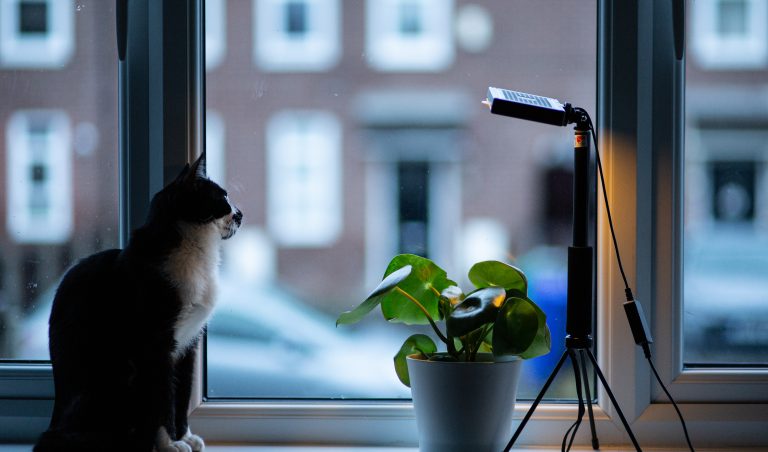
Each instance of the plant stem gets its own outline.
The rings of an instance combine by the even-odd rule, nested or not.
[[[425,307],[412,296],[396,285],[395,289],[408,299],[414,303],[425,315],[431,326],[439,338],[449,347],[452,347],[449,341],[442,333],[438,328],[433,319]]]
[[[478,339],[472,351],[470,359],[473,361],[476,359],[476,356],[480,349],[485,338],[489,333],[493,325],[488,324],[483,327],[483,330]]]

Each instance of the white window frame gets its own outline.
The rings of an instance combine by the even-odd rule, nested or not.
[[[66,242],[72,234],[74,218],[73,210],[72,153],[70,120],[66,112],[57,110],[18,110],[9,118],[6,129],[7,164],[6,169],[6,221],[8,233],[15,242],[25,244],[58,244]],[[35,162],[44,165],[47,180],[43,189],[48,206],[46,215],[42,217],[35,214],[29,209],[30,192],[33,188],[28,180],[31,166]],[[34,121],[46,122],[45,136],[36,138],[45,140],[43,155],[36,155],[31,148],[30,124]]]
[[[47,4],[47,21],[49,28],[46,34],[26,36],[18,32],[19,12],[19,5],[22,0],[0,0],[0,67],[38,69],[56,69],[64,67],[70,60],[74,52],[74,3],[70,0],[39,0]]]
[[[256,65],[261,69],[272,72],[319,72],[331,69],[338,63],[341,57],[341,12],[339,0],[302,0],[307,8],[308,32],[301,38],[293,36],[283,30],[285,5],[293,0],[253,0],[254,44],[253,48]]]
[[[768,67],[768,2],[761,0],[746,0],[748,10],[745,36],[723,36],[717,31],[718,11],[718,3],[724,0],[697,0],[690,5],[693,9],[692,31],[695,37],[692,48],[698,64],[705,69],[758,69]]]
[[[454,0],[408,0],[420,3],[420,9],[425,12],[422,18],[423,31],[414,36],[406,35],[400,32],[398,18],[400,3],[404,0],[366,0],[366,56],[370,66],[377,70],[387,72],[438,72],[449,68],[455,57],[454,32]]]
[[[331,113],[323,111],[301,110],[282,110],[269,117],[266,128],[267,182],[267,224],[270,234],[281,247],[322,247],[332,245],[342,233],[341,127],[337,118]],[[297,171],[305,174],[298,176]]]

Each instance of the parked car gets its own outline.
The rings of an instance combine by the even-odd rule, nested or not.
[[[262,286],[223,279],[220,285],[218,307],[209,325],[207,340],[207,396],[214,398],[396,398],[409,397],[409,391],[398,381],[390,360],[381,358],[395,354],[401,340],[399,336],[376,331],[371,334],[336,329],[334,318],[310,308],[275,285]],[[55,288],[51,288],[40,295],[35,311],[22,322],[20,343],[14,358],[28,360],[48,360],[47,323]]]
[[[686,235],[684,259],[684,313],[685,359],[690,363],[768,363],[768,330],[764,327],[768,319],[768,237],[749,230],[737,228],[729,228]]]

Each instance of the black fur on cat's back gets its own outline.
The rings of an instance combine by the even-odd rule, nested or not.
[[[100,252],[82,260],[66,273],[56,293],[49,322],[49,342],[55,389],[55,402],[49,429],[42,434],[34,450],[39,451],[177,451],[202,450],[205,444],[188,430],[187,417],[196,349],[205,324],[213,308],[220,241],[232,237],[241,223],[242,215],[229,201],[223,189],[205,177],[205,159],[203,155],[153,198],[146,223],[133,232],[126,248]]]

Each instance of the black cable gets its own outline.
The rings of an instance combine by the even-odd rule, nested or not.
[[[625,289],[625,295],[628,302],[635,303],[634,297],[628,282],[622,263],[607,195],[606,185],[601,162],[596,131],[589,114],[585,110],[579,109],[586,117],[587,121],[595,146],[596,162],[601,183],[604,202],[612,240],[620,273],[624,283]],[[676,411],[682,425],[687,444],[691,452],[696,452],[690,439],[686,424],[683,416],[672,396],[662,381],[651,359],[650,341],[647,336],[640,339],[636,338],[636,343],[642,347],[645,356],[656,379]],[[642,326],[630,324],[633,330],[638,329],[643,330]]]
[[[584,111],[595,146],[596,164],[597,162],[598,173],[600,178],[603,197],[611,235],[619,269],[621,275],[624,283],[627,300],[633,299],[631,290],[623,266],[621,259],[610,208],[607,195],[606,185],[601,162],[596,132],[594,126],[590,117],[586,111]]]
[[[674,408],[676,411],[682,425],[686,440],[687,443],[691,452],[695,452],[691,441],[689,435],[687,427],[683,416],[680,410],[672,396],[664,385],[649,355],[645,358],[647,358],[649,364],[657,380],[665,393],[669,399],[672,403]]]

